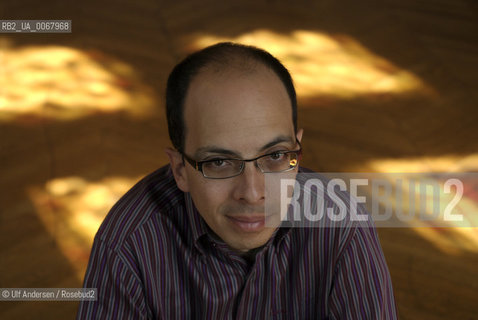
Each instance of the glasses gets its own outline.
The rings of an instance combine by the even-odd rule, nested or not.
[[[245,166],[245,162],[255,162],[256,167],[260,169],[262,173],[276,173],[289,171],[297,167],[302,153],[300,142],[296,141],[299,145],[299,150],[289,151],[277,151],[270,153],[251,159],[234,159],[218,158],[202,161],[197,161],[189,157],[183,153],[183,158],[197,170],[201,172],[205,178],[214,179],[224,179],[234,177],[242,174]]]

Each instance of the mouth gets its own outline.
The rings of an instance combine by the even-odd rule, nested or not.
[[[245,215],[241,216],[240,215],[236,216],[226,216],[227,219],[238,229],[243,232],[257,232],[262,230],[265,226],[266,217],[263,215]]]

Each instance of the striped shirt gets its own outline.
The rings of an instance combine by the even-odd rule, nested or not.
[[[268,242],[258,250],[252,262],[229,248],[226,244],[212,236],[205,222],[197,211],[189,194],[178,190],[169,166],[165,166],[143,179],[121,198],[108,214],[96,235],[83,287],[98,289],[97,301],[81,301],[77,319],[397,319],[390,275],[374,227],[327,228],[278,228]]]

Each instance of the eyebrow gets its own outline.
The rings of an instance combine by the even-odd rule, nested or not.
[[[219,147],[212,145],[210,146],[205,146],[197,149],[193,156],[197,159],[203,155],[207,153],[212,153],[232,156],[237,158],[241,158],[241,154],[232,150]],[[263,151],[280,143],[285,142],[295,143],[297,141],[289,136],[280,135],[275,138],[260,148],[259,152]]]

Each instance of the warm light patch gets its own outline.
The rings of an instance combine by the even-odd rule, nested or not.
[[[0,121],[10,120],[25,115],[30,115],[62,120],[66,120],[86,116],[95,112],[115,112],[124,111],[135,116],[142,116],[147,115],[154,105],[154,99],[151,89],[141,83],[131,66],[106,56],[99,52],[85,52],[74,48],[62,46],[31,46],[12,48],[3,43],[0,47]]]
[[[478,153],[474,153],[466,156],[456,155],[446,155],[435,157],[417,157],[409,158],[387,159],[378,159],[370,161],[367,165],[367,168],[370,168],[377,172],[399,172],[474,172],[478,171]]]
[[[469,226],[478,226],[478,181],[474,178],[467,181],[462,181],[464,185],[464,194],[454,209],[453,214],[463,215],[463,221],[449,221],[445,223],[449,226],[445,228],[437,228],[435,224],[416,220],[410,222],[410,224],[416,232],[429,241],[439,249],[448,254],[458,254],[463,251],[478,252],[478,228]],[[403,174],[403,185],[407,185],[407,173],[412,177],[418,176],[410,173],[423,173],[423,177],[427,176],[426,172],[436,173],[441,172],[459,173],[474,172],[478,172],[478,154],[471,154],[467,156],[452,155],[435,157],[419,157],[403,159],[379,159],[371,161],[367,167],[376,172],[391,173],[407,172]],[[453,193],[445,194],[440,189],[440,208],[446,208],[450,203],[455,195],[456,190]],[[430,192],[427,196],[427,214],[432,214],[433,205],[437,203]],[[402,207],[406,210],[410,209],[405,203]],[[433,175],[430,175],[429,180],[434,181]],[[443,181],[436,181],[439,185],[443,185]],[[403,189],[403,194],[407,194],[408,190]],[[390,175],[390,177],[396,178],[396,175]],[[394,207],[398,204],[394,202]],[[416,200],[418,204],[418,195]]]
[[[419,228],[413,228],[414,231],[434,245],[439,250],[447,254],[454,255],[458,255],[463,251],[467,251],[475,253],[478,253],[478,232],[477,228],[457,228],[437,229],[428,227],[421,227]]]
[[[260,47],[266,49],[282,61],[290,71],[294,79],[298,95],[305,98],[321,95],[326,95],[344,98],[352,98],[365,94],[399,93],[414,90],[423,90],[427,88],[418,77],[407,71],[399,68],[383,58],[373,53],[350,36],[329,34],[303,30],[298,30],[288,34],[284,34],[263,30],[258,30],[233,38],[218,37],[211,35],[197,35],[194,50],[222,41],[231,41]]]
[[[42,187],[38,186],[30,188],[28,192],[36,208],[36,212],[48,231],[56,241],[62,252],[76,270],[79,279],[83,278],[94,236],[105,216],[115,203],[139,178],[109,177],[98,181],[92,182],[80,177],[66,177],[51,180]]]

